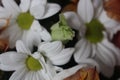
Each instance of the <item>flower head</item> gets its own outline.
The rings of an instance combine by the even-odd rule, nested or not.
[[[6,52],[0,55],[0,69],[8,71],[12,71],[15,70],[15,71],[12,76],[11,76],[9,80],[18,80],[16,79],[21,80],[21,79],[24,80],[29,79],[33,80],[37,79],[36,80],[44,79],[45,80],[52,80],[52,78],[56,73],[54,67],[55,66],[53,66],[49,63],[47,63],[44,59],[44,57],[38,52],[34,52],[33,55],[27,47],[25,47],[25,46],[21,41],[17,41],[16,46],[17,52],[13,51],[15,52],[9,51],[11,52]],[[7,57],[7,61],[6,59]]]
[[[107,17],[107,15],[103,13],[106,11],[103,10],[103,5],[101,0],[80,0],[78,4],[78,11],[77,9],[78,14],[77,14],[73,12],[68,12],[64,14],[67,20],[68,20],[68,24],[75,29],[79,31],[80,40],[77,43],[75,47],[76,48],[74,56],[75,60],[77,63],[81,63],[82,59],[86,59],[85,60],[90,58],[94,59],[98,63],[100,67],[100,71],[106,76],[109,77],[113,74],[114,68],[114,66],[119,64],[119,61],[117,64],[117,60],[119,60],[118,56],[120,56],[119,51],[113,44],[109,41],[108,36],[106,33],[110,27],[110,26],[114,27],[112,26],[116,27],[117,23],[117,22],[114,21]],[[111,30],[113,30],[112,27]],[[104,14],[104,18],[103,15],[103,14]],[[112,25],[109,25],[110,24]],[[108,71],[109,70],[111,71]]]
[[[32,49],[32,46],[36,46],[42,41],[40,40],[49,41],[51,40],[51,37],[47,30],[40,25],[37,19],[41,19],[49,17],[55,14],[60,10],[60,6],[56,4],[48,3],[47,4],[47,0],[31,0],[33,1],[29,0],[21,0],[20,5],[17,5],[14,0],[2,0],[2,3],[4,7],[0,6],[0,12],[1,10],[0,17],[2,19],[6,19],[6,21],[9,17],[9,24],[7,25],[8,27],[1,33],[0,38],[4,37],[3,36],[9,39],[9,44],[10,48],[13,48],[15,45],[16,40],[20,40],[19,39],[23,40],[23,41],[26,45],[27,46],[31,49]],[[2,24],[4,23],[0,23],[0,25]]]

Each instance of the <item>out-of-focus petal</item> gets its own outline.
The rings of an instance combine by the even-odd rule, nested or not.
[[[27,12],[30,6],[31,0],[21,0],[20,7],[22,12]]]
[[[49,43],[49,42],[41,44],[38,49],[38,51],[43,52],[43,54],[47,56],[48,57],[52,57],[60,53],[63,47],[62,42],[58,41],[53,42]]]
[[[15,52],[7,52],[0,55],[0,67],[2,70],[9,71],[15,70],[23,66],[24,62],[25,62],[25,58],[28,56],[24,54],[20,54]]]
[[[77,10],[79,15],[82,19],[84,22],[85,23],[89,23],[93,18],[94,14],[94,10],[93,5],[91,1],[92,0],[80,0],[78,3],[78,10]]]
[[[68,24],[69,24],[69,26],[77,30],[79,30],[82,23],[80,20],[78,15],[74,12],[65,12],[64,15],[66,19]]]
[[[48,3],[46,6],[46,10],[45,15],[40,19],[44,19],[52,16],[59,12],[61,8],[58,4]]]
[[[30,55],[31,53],[31,52],[24,44],[21,40],[19,40],[16,42],[16,46],[17,52],[18,52]]]
[[[24,78],[27,73],[28,72],[26,68],[22,67],[24,68],[21,68],[15,71],[12,75],[9,80],[17,80],[24,79]]]
[[[68,49],[63,49],[60,53],[50,58],[51,62],[56,65],[62,65],[67,63],[70,59],[74,51],[74,48],[66,48]]]

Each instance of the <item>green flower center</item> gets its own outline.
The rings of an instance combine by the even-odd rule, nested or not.
[[[42,66],[39,61],[31,56],[29,56],[26,60],[26,65],[29,70],[36,71],[42,69]]]
[[[91,22],[86,24],[87,28],[87,30],[85,36],[91,43],[97,43],[102,41],[104,36],[103,33],[104,28],[103,24],[100,23],[97,19],[93,19]]]
[[[34,17],[28,12],[26,13],[20,13],[17,18],[17,22],[18,24],[21,29],[28,30],[31,26],[34,19]]]

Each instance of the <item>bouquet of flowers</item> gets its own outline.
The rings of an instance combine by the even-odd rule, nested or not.
[[[120,34],[119,36],[120,26],[120,6],[119,8],[120,0],[0,0],[0,80],[111,80],[118,80],[120,76],[120,70],[118,71],[118,75],[114,79],[116,68],[114,67],[118,66],[118,70],[119,69],[120,63],[120,47],[119,40]]]

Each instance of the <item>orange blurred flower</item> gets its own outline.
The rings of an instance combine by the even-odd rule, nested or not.
[[[110,1],[106,1],[104,6],[106,11],[107,11],[108,16],[116,20],[120,21],[120,0],[108,0]]]
[[[64,12],[69,11],[75,11],[76,13],[77,9],[77,4],[79,0],[71,0],[71,2],[67,5],[64,7],[62,11]]]
[[[97,72],[95,68],[84,68],[82,69],[81,69],[78,71],[73,75],[63,80],[101,80],[99,78],[99,74]]]

